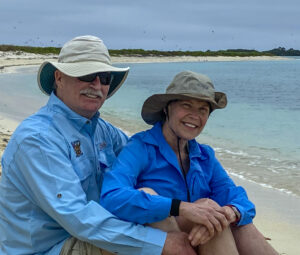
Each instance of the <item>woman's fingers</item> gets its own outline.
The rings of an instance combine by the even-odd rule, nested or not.
[[[191,245],[195,247],[196,246],[203,244],[212,238],[212,236],[210,236],[209,232],[205,226],[201,225],[195,225],[191,231],[189,235],[189,239],[191,243]]]
[[[211,200],[207,199],[202,199],[201,201],[199,200],[195,203],[181,202],[179,210],[179,215],[195,223],[196,224],[200,224],[205,226],[209,232],[210,236],[214,235],[215,231],[220,232],[228,226],[229,224],[226,218],[225,210],[219,206]]]

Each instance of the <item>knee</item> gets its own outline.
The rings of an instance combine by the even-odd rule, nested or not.
[[[197,200],[193,202],[197,204],[202,204],[204,203],[210,205],[212,207],[216,208],[220,208],[220,205],[216,202],[213,200],[209,198],[202,198]]]

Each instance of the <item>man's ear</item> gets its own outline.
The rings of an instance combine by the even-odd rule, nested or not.
[[[57,69],[54,73],[55,81],[57,87],[60,87],[61,86],[62,72],[61,72],[58,70]]]

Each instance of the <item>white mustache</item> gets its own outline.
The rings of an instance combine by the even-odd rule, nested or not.
[[[101,91],[99,90],[95,90],[91,88],[87,88],[85,89],[80,91],[80,94],[88,94],[97,96],[101,98],[103,98],[103,95]]]

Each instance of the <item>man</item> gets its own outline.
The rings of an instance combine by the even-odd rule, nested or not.
[[[169,233],[120,220],[99,205],[99,200],[103,173],[107,171],[123,146],[127,143],[128,137],[119,130],[100,118],[98,111],[106,99],[113,95],[126,79],[129,68],[117,68],[112,66],[107,48],[99,38],[92,36],[81,36],[73,39],[64,45],[59,55],[58,63],[44,61],[38,72],[38,82],[40,89],[50,97],[48,103],[35,114],[23,121],[13,134],[2,157],[2,177],[0,183],[0,254],[45,254],[49,255],[60,254],[109,254],[107,251],[123,254],[195,254],[185,234]]]

